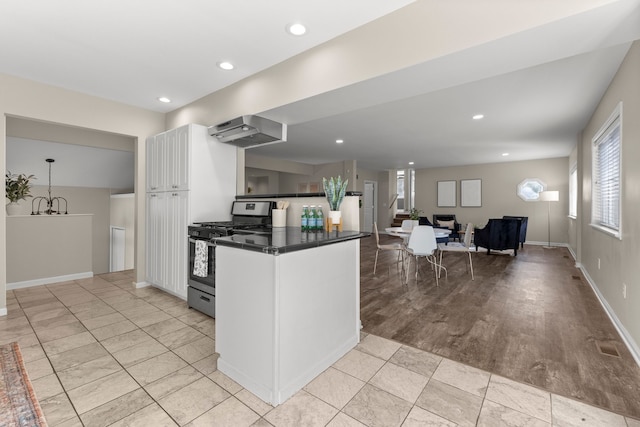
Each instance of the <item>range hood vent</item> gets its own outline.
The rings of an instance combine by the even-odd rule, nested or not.
[[[240,147],[245,148],[254,146],[286,141],[287,125],[276,122],[262,117],[251,115],[246,115],[208,128],[210,135],[216,137],[219,141],[232,144]]]

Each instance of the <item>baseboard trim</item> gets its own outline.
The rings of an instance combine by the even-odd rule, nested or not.
[[[638,366],[640,367],[640,348],[621,322],[611,307],[606,300],[604,296],[600,291],[596,284],[582,264],[576,261],[576,266],[583,274],[591,288],[595,294],[604,310],[616,329]]]
[[[525,245],[547,246],[549,246],[549,242],[547,241],[543,242],[537,241],[525,241]],[[566,243],[561,243],[551,242],[551,247],[565,247],[569,248],[569,245]]]
[[[7,308],[0,308],[0,318],[1,316],[5,316],[9,313],[8,312]]]
[[[66,275],[43,278],[24,281],[18,282],[7,283],[7,290],[11,290],[31,287],[46,284],[50,284],[68,281],[81,279],[90,278],[94,276],[93,272],[84,272],[82,273],[78,273]]]
[[[143,288],[151,286],[151,284],[145,281],[141,282],[132,282],[132,283],[135,287],[137,289]]]

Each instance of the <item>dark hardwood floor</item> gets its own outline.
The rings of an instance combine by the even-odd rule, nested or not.
[[[443,263],[448,269],[448,279],[442,278],[437,288],[430,267],[422,259],[421,274],[416,283],[412,262],[408,285],[402,284],[393,253],[380,251],[377,271],[374,277],[375,238],[361,239],[361,315],[364,331],[428,351],[502,376],[632,417],[640,419],[640,370],[566,248],[545,249],[540,246],[527,245],[514,257],[509,255],[473,253],[475,282],[466,269],[466,254],[444,253]],[[395,237],[381,235],[381,243],[397,241]],[[618,351],[619,357],[607,354]]]

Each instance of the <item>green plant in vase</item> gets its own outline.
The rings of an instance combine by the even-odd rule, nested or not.
[[[411,208],[409,213],[410,219],[415,221],[419,220],[420,216],[420,212],[421,214],[423,211],[416,208]]]
[[[7,204],[7,213],[14,215],[19,211],[18,201],[25,200],[29,197],[31,197],[30,192],[31,187],[30,180],[35,179],[34,175],[17,174],[13,174],[8,170],[5,175],[5,197],[9,200],[9,204]]]
[[[341,215],[339,208],[345,196],[348,183],[348,179],[342,181],[341,175],[336,178],[332,176],[329,180],[323,177],[323,186],[330,210],[329,215],[333,223],[337,225],[340,221]]]

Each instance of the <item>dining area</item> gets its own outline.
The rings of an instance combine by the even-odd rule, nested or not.
[[[374,232],[376,239],[376,250],[374,264],[374,275],[376,274],[379,252],[384,251],[392,251],[396,253],[396,268],[401,278],[401,282],[406,285],[410,279],[411,264],[414,264],[414,275],[416,283],[423,278],[427,280],[427,275],[421,273],[420,259],[424,258],[427,268],[431,268],[436,286],[438,286],[443,273],[448,277],[447,269],[443,261],[444,252],[455,252],[467,254],[468,260],[467,270],[474,281],[472,254],[471,256],[473,229],[473,225],[469,223],[460,234],[461,238],[457,242],[450,238],[452,234],[451,229],[429,225],[421,225],[415,220],[403,220],[401,226],[387,227],[383,230],[387,235],[395,237],[397,241],[381,243],[377,224],[374,222]]]

